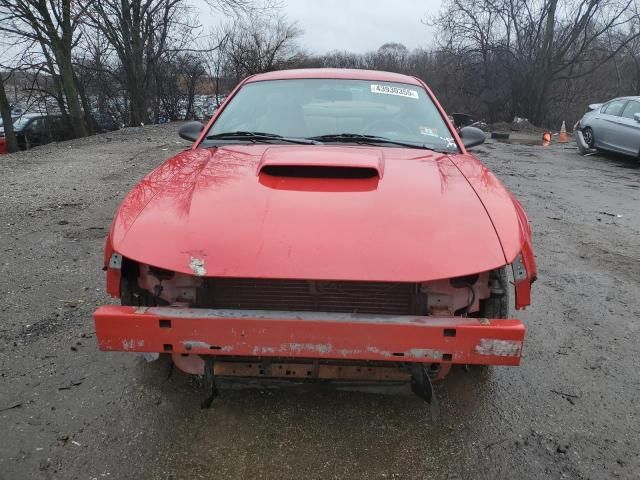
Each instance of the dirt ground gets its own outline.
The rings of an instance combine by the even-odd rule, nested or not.
[[[534,225],[539,280],[534,286],[533,307],[520,315],[529,329],[521,368],[492,368],[484,375],[457,370],[436,388],[438,405],[432,409],[415,396],[345,392],[317,388],[285,390],[224,390],[210,411],[199,409],[200,394],[194,380],[157,362],[151,364],[131,354],[97,352],[91,314],[97,305],[110,301],[103,292],[102,249],[105,235],[119,200],[147,171],[186,146],[176,136],[176,125],[127,130],[0,157],[0,479],[370,479],[603,479],[640,477],[640,331],[640,161],[601,155],[581,157],[571,145],[548,147],[487,143],[475,151],[522,201]]]

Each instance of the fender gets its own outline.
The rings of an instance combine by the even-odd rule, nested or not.
[[[465,177],[478,196],[491,220],[502,247],[506,264],[521,262],[524,269],[518,276],[514,271],[515,286],[515,303],[516,309],[523,309],[531,303],[531,284],[537,279],[537,267],[533,253],[532,230],[527,216],[521,204],[502,184],[494,174],[473,155],[469,154],[450,155],[451,160]]]

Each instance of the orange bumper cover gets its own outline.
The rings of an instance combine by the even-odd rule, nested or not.
[[[455,317],[406,316],[345,314],[314,312],[287,312],[159,307],[102,306],[95,311],[94,317],[99,348],[104,351],[163,352],[234,357],[276,357],[371,361],[500,365],[519,365],[525,332],[524,324],[514,319],[486,319]]]

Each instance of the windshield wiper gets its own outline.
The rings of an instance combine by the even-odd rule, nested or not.
[[[371,144],[384,143],[412,148],[425,149],[435,151],[441,153],[452,153],[444,149],[439,149],[428,146],[423,143],[416,143],[393,140],[386,137],[372,135],[349,133],[340,133],[338,134],[332,134],[309,137],[310,140],[320,141],[324,143],[329,142],[350,142],[364,144]]]
[[[236,131],[234,132],[228,132],[210,135],[205,138],[208,140],[246,140],[254,142],[282,141],[283,142],[307,145],[318,144],[317,140],[293,137],[286,137],[276,134],[260,132],[244,131]]]

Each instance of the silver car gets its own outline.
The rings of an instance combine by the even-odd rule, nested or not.
[[[576,125],[576,129],[581,131],[585,142],[589,148],[620,153],[640,158],[640,96],[634,97],[622,97],[610,100],[606,103],[589,105],[589,110]]]

